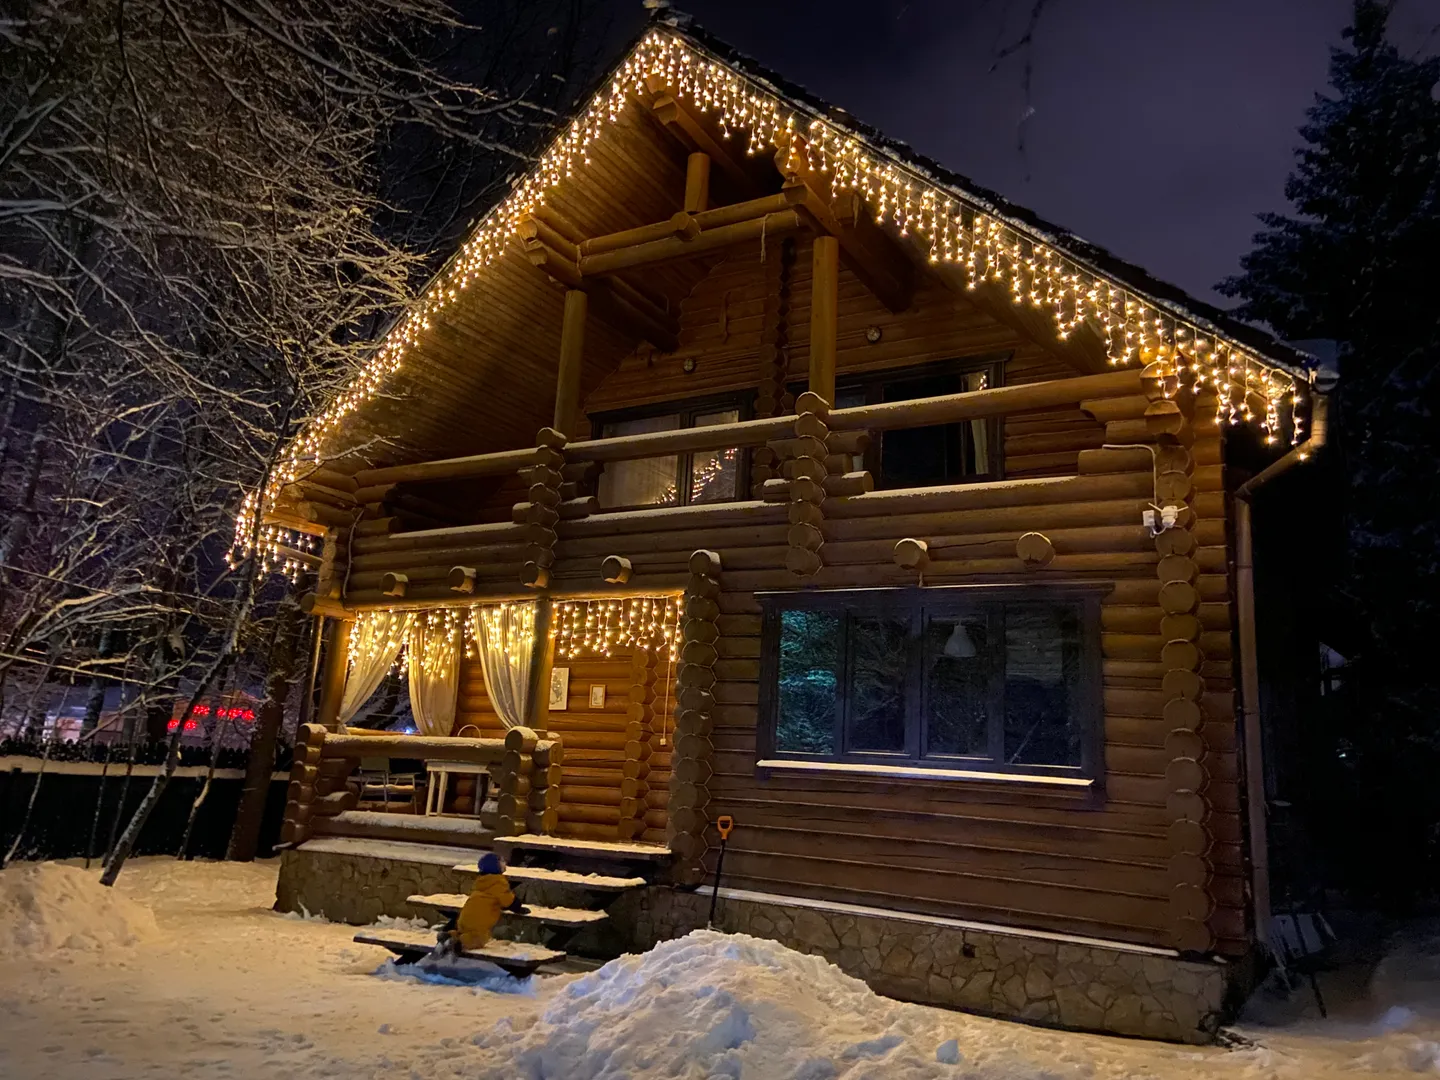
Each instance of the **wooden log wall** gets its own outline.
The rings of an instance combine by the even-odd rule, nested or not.
[[[632,585],[683,582],[697,548],[717,558],[685,627],[695,685],[675,763],[664,726],[669,712],[644,698],[644,667],[631,656],[571,661],[571,708],[549,716],[566,749],[555,819],[559,835],[672,841],[681,857],[682,874],[697,880],[713,866],[712,815],[736,816],[725,869],[730,883],[742,887],[1237,955],[1247,942],[1231,649],[1231,591],[1221,441],[1203,400],[1178,425],[1169,409],[1153,409],[1154,383],[1132,396],[1013,414],[1003,424],[1005,481],[919,491],[877,492],[837,471],[856,447],[823,434],[822,491],[797,510],[779,448],[752,458],[757,495],[781,482],[781,500],[567,518],[554,530],[552,584],[595,578],[600,559],[615,554],[632,562]],[[1042,786],[756,773],[761,612],[756,592],[800,587],[792,566],[806,551],[804,588],[913,586],[916,569],[895,564],[894,545],[906,536],[925,542],[925,584],[1087,580],[1111,583],[1102,603],[1104,794],[1094,803]],[[785,410],[808,365],[810,251],[805,240],[734,249],[680,304],[680,349],[669,355],[642,349],[621,361],[585,400],[586,414],[736,391],[754,393],[758,410]],[[1056,356],[937,281],[922,282],[911,310],[893,315],[842,270],[836,364],[841,375],[961,357],[1005,356],[1005,383],[1023,384],[1076,374]],[[499,732],[474,664],[466,662],[457,724]],[[1183,502],[1181,527],[1156,538],[1142,525],[1142,512],[1157,498]],[[497,526],[487,543],[514,545],[512,571],[530,539],[522,526]],[[1019,538],[1041,533],[1053,558],[1021,558]],[[590,682],[607,684],[607,707],[598,716],[587,709]],[[673,688],[656,664],[658,698],[674,702]],[[365,544],[357,530],[357,556],[392,550]],[[445,596],[443,587],[420,581],[421,595]]]
[[[1194,869],[1182,859],[1192,841],[1175,835],[1173,708],[1166,681],[1167,633],[1189,630],[1164,621],[1156,542],[1139,522],[1156,491],[1149,450],[1082,453],[1077,477],[826,499],[826,563],[812,579],[816,588],[914,585],[915,575],[892,561],[895,540],[912,535],[929,541],[926,584],[1094,580],[1114,582],[1102,605],[1105,794],[1095,807],[1041,787],[862,779],[843,776],[761,778],[756,771],[761,619],[756,590],[795,588],[784,548],[750,549],[714,544],[723,565],[715,600],[714,685],[707,814],[732,813],[738,821],[725,871],[736,886],[1025,925],[1166,946],[1176,944],[1173,887]],[[1221,952],[1242,952],[1245,936],[1233,701],[1229,663],[1229,602],[1218,477],[1199,468],[1195,477],[1195,621],[1200,660],[1203,755],[1210,933]],[[1044,568],[1031,569],[1015,552],[1019,536],[1042,530],[1056,554]]]
[[[618,650],[609,657],[557,659],[555,665],[571,669],[567,709],[549,712],[549,729],[558,736],[565,756],[558,773],[558,788],[546,808],[555,810],[554,835],[601,840],[637,839],[653,842],[664,842],[672,733],[668,715],[674,704],[673,667],[664,656]],[[461,667],[455,733],[473,724],[483,738],[504,738],[507,734],[487,695],[478,661],[467,657]],[[605,708],[589,708],[590,685],[606,686]],[[626,783],[636,772],[635,761],[646,763],[643,793]],[[653,672],[648,683],[637,672],[637,663]],[[647,729],[637,734],[636,723]]]
[[[735,248],[703,279],[680,305],[680,349],[669,355],[642,348],[624,359],[584,402],[587,414],[735,392],[753,393],[757,417],[790,411],[794,400],[785,398],[798,383],[803,390],[809,361],[811,245],[804,237],[765,246]],[[960,358],[1006,357],[1004,382],[1019,384],[1071,376],[1076,371],[1043,347],[975,306],[961,291],[933,279],[920,283],[910,310],[892,314],[843,267],[840,274],[837,355],[838,376]],[[1013,477],[1074,474],[1080,450],[1099,448],[1104,438],[1104,423],[1071,406],[1009,416],[1002,427],[1005,475]],[[768,453],[752,453],[752,483],[779,475]],[[876,343],[866,338],[871,327],[881,331]]]
[[[298,730],[280,839],[282,844],[299,845],[310,837],[322,751],[326,728],[317,724],[305,724]]]
[[[681,661],[677,679],[679,699],[676,722],[676,747],[670,787],[668,842],[675,857],[671,875],[678,884],[697,885],[706,877],[705,857],[707,853],[711,795],[714,719],[717,700],[718,626],[721,559],[713,550],[696,550],[689,560],[691,578],[686,590]]]

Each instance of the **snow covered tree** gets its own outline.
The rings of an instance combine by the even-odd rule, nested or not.
[[[234,0],[175,5],[167,0],[46,0],[0,12],[0,344],[0,724],[28,726],[70,695],[83,699],[110,680],[128,686],[126,727],[158,736],[226,678],[257,686],[273,634],[263,625],[284,592],[250,560],[224,565],[238,491],[262,487],[282,448],[356,374],[380,329],[409,301],[434,264],[438,249],[527,157],[573,92],[573,20],[589,16],[591,0],[469,2],[464,0],[294,0],[283,5]]]
[[[1376,837],[1403,835],[1425,853],[1414,868],[1422,874],[1440,858],[1440,804],[1432,779],[1440,760],[1440,725],[1434,714],[1438,679],[1433,644],[1440,639],[1440,491],[1434,483],[1435,462],[1440,456],[1440,307],[1436,307],[1434,253],[1440,243],[1440,58],[1402,56],[1385,33],[1393,1],[1356,0],[1346,47],[1333,49],[1329,74],[1334,94],[1318,97],[1301,132],[1304,142],[1285,191],[1294,215],[1265,214],[1242,274],[1219,284],[1222,292],[1242,299],[1240,316],[1268,323],[1288,338],[1330,338],[1340,345],[1341,376],[1332,410],[1333,448],[1345,486],[1344,608],[1361,629],[1362,648],[1348,672],[1355,709],[1340,737],[1363,816]]]

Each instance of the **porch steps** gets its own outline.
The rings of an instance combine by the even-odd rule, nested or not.
[[[478,949],[464,950],[459,955],[468,959],[489,962],[512,974],[529,975],[542,965],[557,963],[566,960],[565,953],[536,944],[497,939],[493,939]],[[437,944],[437,936],[432,932],[397,929],[370,928],[356,933],[353,939],[356,943],[375,945],[385,948],[396,954],[402,963],[414,962],[430,952]]]
[[[528,834],[493,838],[493,847],[509,862],[512,853],[551,853],[583,860],[587,859],[608,862],[670,862],[671,852],[663,845],[646,843],[601,841]]]
[[[526,920],[552,926],[578,927],[593,923],[605,921],[608,917],[604,911],[581,908],[528,905],[525,912],[505,912],[503,916],[509,919]],[[468,898],[461,894],[409,895],[407,902],[419,906],[431,907],[447,915],[458,913]]]
[[[482,826],[479,820],[473,818],[445,817],[363,810],[348,810],[332,816],[314,818],[315,836],[351,837],[368,840],[384,840],[423,844],[435,844],[474,849],[489,849],[496,834]]]
[[[536,883],[544,885],[564,885],[599,893],[608,892],[623,892],[649,884],[646,878],[637,876],[620,877],[528,866],[510,866],[504,875],[513,883]],[[473,862],[457,864],[454,869],[460,872],[476,873],[476,868]]]

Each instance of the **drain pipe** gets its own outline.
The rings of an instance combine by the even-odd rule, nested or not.
[[[1260,710],[1260,686],[1257,663],[1253,547],[1252,499],[1257,489],[1307,459],[1325,444],[1328,432],[1328,397],[1314,392],[1309,437],[1235,490],[1237,612],[1240,648],[1242,727],[1252,879],[1252,912],[1258,938],[1267,945],[1271,914],[1267,817]]]

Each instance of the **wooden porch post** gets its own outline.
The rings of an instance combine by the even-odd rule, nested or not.
[[[548,594],[542,594],[537,598],[534,629],[535,639],[532,656],[528,726],[542,734],[548,730],[548,703],[554,652],[550,632],[553,619],[553,604]]]
[[[347,675],[349,642],[353,623],[345,619],[327,619],[329,623],[321,685],[321,692],[317,721],[328,730],[335,731],[338,727],[338,718]]]
[[[567,436],[573,436],[578,412],[585,328],[588,303],[587,294],[579,289],[566,290],[562,328],[559,367],[557,379],[553,427]]]
[[[835,393],[838,297],[839,243],[834,236],[817,236],[813,243],[810,343],[809,390],[823,399],[829,405],[834,405]]]

